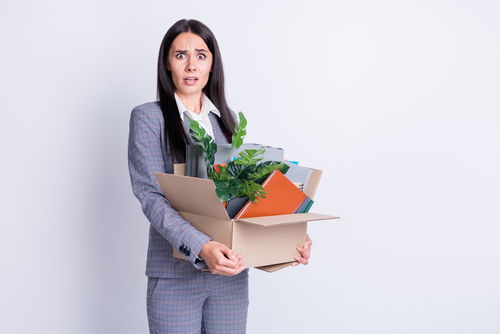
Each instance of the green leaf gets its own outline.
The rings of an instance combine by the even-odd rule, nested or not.
[[[258,181],[260,180],[264,181],[263,180],[271,173],[275,170],[280,168],[284,166],[284,164],[269,164],[264,167],[266,168],[257,168],[255,172],[248,175],[248,179],[256,181],[258,183],[262,183]]]
[[[217,171],[216,173],[215,169],[213,165],[207,167],[207,175],[209,179],[213,180],[217,180],[218,178]]]
[[[226,169],[232,177],[237,177],[241,171],[244,167],[245,166],[235,164],[234,161],[231,162],[227,164],[226,165]]]
[[[275,165],[280,163],[281,162],[273,161],[266,161],[264,162],[263,162],[259,164],[257,164],[257,168],[264,168],[269,165]]]
[[[278,168],[278,169],[281,173],[286,174],[290,168],[290,166],[281,162],[277,161],[267,161],[257,165],[257,169],[261,168],[265,168],[270,165],[279,165],[283,166]]]
[[[257,156],[263,154],[265,151],[264,147],[262,147],[258,150],[254,149],[245,149],[244,152],[240,152],[239,154],[241,158],[242,159],[238,159],[234,160],[235,164],[242,165],[250,165],[255,164],[260,161],[264,159],[262,158],[257,158]]]
[[[216,186],[216,193],[219,198],[222,202],[225,202],[229,200],[232,196],[236,196],[243,188],[244,187],[236,183],[234,183],[228,180],[219,180],[217,181],[213,181]]]
[[[201,127],[197,121],[188,118],[190,125],[190,129],[189,131],[193,140],[198,148],[202,151],[206,168],[207,168],[207,176],[212,177],[214,172],[213,167],[215,160],[215,155],[217,151],[217,146],[212,137],[207,134],[204,128]]]
[[[231,154],[234,148],[239,149],[243,143],[243,138],[244,138],[246,134],[246,130],[247,122],[245,117],[242,112],[239,112],[239,123],[235,125],[235,130],[232,136],[231,145],[231,149],[230,149],[226,163],[230,163]]]
[[[235,131],[232,136],[232,147],[239,149],[240,147],[243,143],[243,139],[246,135],[246,131],[247,121],[243,113],[239,111],[238,116],[239,114],[239,123],[235,126]]]
[[[257,197],[266,198],[267,191],[259,184],[257,184],[253,181],[249,181],[243,180],[244,184],[244,186],[243,190],[238,193],[237,197],[248,197],[252,202],[256,202],[258,201]]]
[[[204,128],[200,126],[198,122],[189,118],[188,119],[190,123],[190,129],[189,131],[192,137],[195,142],[201,142],[202,138],[204,138],[206,134],[206,132]]]
[[[207,155],[204,155],[206,165],[208,168],[208,165],[213,166],[215,163],[215,155],[217,152],[217,145],[216,143],[212,141],[207,145],[206,154]],[[208,138],[210,138],[209,135]]]
[[[249,174],[253,173],[256,169],[256,165],[248,165],[248,166],[236,164],[235,161],[233,161],[226,165],[227,170],[233,178],[240,179],[244,179],[248,178]]]
[[[220,165],[217,167],[219,171],[218,175],[220,180],[231,180],[232,178],[232,176],[230,175],[225,167],[221,165]]]
[[[284,163],[282,168],[281,166],[278,170],[283,174],[286,174],[290,168],[291,167],[285,164]]]
[[[231,195],[229,191],[229,181],[227,180],[219,180],[214,182],[216,185],[216,194],[222,202],[228,201],[230,199]]]

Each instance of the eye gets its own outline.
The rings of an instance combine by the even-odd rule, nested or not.
[[[187,58],[186,57],[186,55],[182,53],[180,53],[176,55],[176,58],[181,59]]]
[[[197,58],[200,59],[205,59],[206,57],[206,55],[202,54],[198,54]]]

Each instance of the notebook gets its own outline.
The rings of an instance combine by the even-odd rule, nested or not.
[[[311,169],[293,163],[288,161],[282,161],[281,163],[288,165],[290,167],[288,171],[286,172],[285,176],[291,181],[295,183],[301,183],[302,185],[302,190],[306,189],[310,179],[312,173]]]
[[[297,213],[297,209],[301,212],[307,212],[312,204],[312,200],[306,195],[294,184],[282,174],[279,170],[274,170],[267,178],[262,185],[265,189],[267,191],[266,198],[258,198],[258,202],[248,201],[236,216],[235,219],[241,219],[254,217],[280,215]]]

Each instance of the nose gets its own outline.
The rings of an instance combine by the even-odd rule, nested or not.
[[[195,58],[192,56],[190,56],[186,65],[186,71],[188,72],[192,72],[196,71],[195,62]]]

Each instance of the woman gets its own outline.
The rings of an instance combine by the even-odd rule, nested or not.
[[[134,193],[141,203],[145,215],[151,223],[150,230],[146,274],[148,278],[148,291],[147,302],[150,333],[245,333],[248,304],[248,274],[241,254],[236,255],[225,245],[217,242],[195,229],[172,209],[155,179],[154,172],[173,173],[173,164],[185,162],[185,143],[192,143],[189,137],[189,118],[197,120],[218,144],[230,142],[235,125],[235,117],[228,107],[225,98],[223,67],[217,41],[208,27],[196,20],[179,20],[167,32],[160,47],[158,66],[158,101],[141,105],[133,109],[130,122],[129,153],[129,169]],[[308,239],[303,248],[298,248],[302,256],[296,258],[294,265],[307,264],[312,242]],[[172,246],[180,251],[188,261],[176,259],[172,255]],[[200,271],[204,267],[208,267],[211,271]]]

